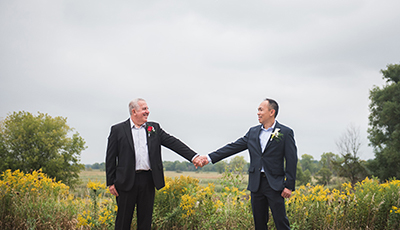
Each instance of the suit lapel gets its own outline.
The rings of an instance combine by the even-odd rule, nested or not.
[[[262,125],[260,125],[256,130],[257,144],[256,142],[257,149],[258,151],[256,152],[261,154],[259,155],[262,155],[262,149],[260,143],[260,134]]]
[[[150,148],[150,142],[151,138],[149,138],[150,136],[148,131],[148,127],[151,126],[150,124],[146,122],[145,128],[146,132],[146,134],[147,146],[149,154],[150,156],[149,146]],[[154,126],[152,126],[153,128],[154,130]]]
[[[125,133],[127,137],[129,143],[133,151],[134,151],[134,145],[133,141],[132,132],[131,128],[132,128],[130,124],[129,118],[125,123],[124,128]]]
[[[264,151],[264,153],[266,152],[268,148],[275,140],[271,140],[272,134],[275,130],[275,129],[279,128],[280,129],[281,127],[279,123],[278,122],[277,120],[274,128],[268,141],[266,147]]]

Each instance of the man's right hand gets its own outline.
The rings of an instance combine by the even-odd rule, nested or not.
[[[115,185],[111,185],[110,187],[109,185],[109,190],[111,194],[117,197],[119,196],[119,195],[115,187]]]
[[[197,156],[193,161],[194,166],[195,164],[196,170],[198,167],[202,167],[209,163],[206,156]]]

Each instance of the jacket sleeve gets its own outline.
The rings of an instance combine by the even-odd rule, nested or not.
[[[246,150],[249,147],[247,147],[249,131],[245,136],[238,139],[234,142],[228,144],[213,152],[209,154],[209,156],[211,159],[213,164],[225,158],[233,155],[242,151]]]
[[[108,138],[108,141],[106,153],[106,160],[105,164],[106,168],[106,182],[107,186],[113,185],[115,181],[116,165],[117,167],[118,157],[118,152],[117,135],[115,130],[115,126],[114,125],[111,129],[110,134]]]
[[[289,131],[287,137],[285,141],[285,151],[284,155],[286,162],[286,170],[285,174],[286,180],[285,184],[286,188],[290,189],[290,190],[294,191],[295,189],[296,172],[298,159],[297,153],[297,149],[294,138],[294,134],[293,130],[289,129]]]
[[[177,138],[171,135],[166,132],[160,127],[158,131],[160,132],[159,137],[160,135],[160,139],[161,145],[166,147],[171,150],[175,152],[186,159],[187,159],[190,163],[192,159],[196,154],[196,153],[180,140]]]

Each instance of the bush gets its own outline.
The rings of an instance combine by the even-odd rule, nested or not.
[[[1,175],[0,186],[0,229],[113,229],[117,208],[115,199],[109,192],[104,183],[88,181],[85,194],[77,198],[72,195],[69,187],[48,177],[39,170],[24,174],[18,170],[13,172],[7,170]],[[312,185],[300,186],[286,202],[287,213],[292,229],[300,230],[304,229],[400,229],[400,180],[391,180],[381,184],[378,180],[367,178],[353,186],[349,183],[345,183],[339,188],[328,189],[322,185],[310,186]],[[198,179],[182,176],[174,179],[166,178],[166,186],[156,192],[153,220],[153,229],[254,229],[250,198],[247,191],[238,189],[237,185],[241,185],[241,176],[227,173],[220,182],[224,185],[221,192],[215,192],[214,184],[210,183],[206,186],[200,186]],[[268,224],[271,229],[275,228],[272,218]],[[136,216],[131,224],[134,230],[136,222]]]
[[[155,205],[153,219],[153,227],[157,229],[253,229],[253,225],[249,196],[244,192],[235,187],[225,187],[223,193],[216,193],[214,190],[214,184],[209,183],[206,187],[198,185],[199,180],[189,177],[182,176],[179,178],[166,178],[166,187],[156,192]]]
[[[0,225],[1,229],[49,229],[53,228],[68,229],[74,229],[76,224],[76,212],[79,205],[79,201],[73,199],[73,196],[69,194],[69,187],[60,182],[56,182],[41,172],[41,170],[26,174],[23,173],[18,170],[11,172],[11,170],[7,170],[1,174],[0,189]]]
[[[313,186],[302,186],[294,192],[292,198],[289,199],[287,203],[288,216],[294,226],[298,229],[399,229],[400,225],[400,213],[399,209],[400,203],[400,180],[394,180],[381,184],[375,179],[366,179],[352,187],[350,183],[343,183],[341,191],[334,189],[331,191],[321,185]]]

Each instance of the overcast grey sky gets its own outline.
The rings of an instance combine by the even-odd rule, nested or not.
[[[61,1],[53,0],[27,1],[0,1],[0,119],[15,111],[42,112],[50,115],[67,117],[67,123],[84,138],[88,147],[81,155],[82,163],[104,162],[107,139],[111,125],[128,119],[128,102],[135,97],[145,98],[150,108],[150,120],[159,122],[166,131],[182,140],[200,154],[206,154],[244,135],[251,126],[257,125],[257,107],[265,97],[276,99],[280,105],[278,121],[294,129],[299,155],[308,154],[319,160],[323,152],[338,153],[335,143],[351,123],[360,127],[362,142],[361,159],[372,159],[374,155],[367,138],[369,90],[385,84],[379,71],[391,63],[400,63],[400,0],[383,0],[325,1],[317,0],[257,1],[209,0],[157,1]],[[163,160],[185,160],[168,150],[163,150]],[[249,161],[248,154],[244,152],[245,159]]]

